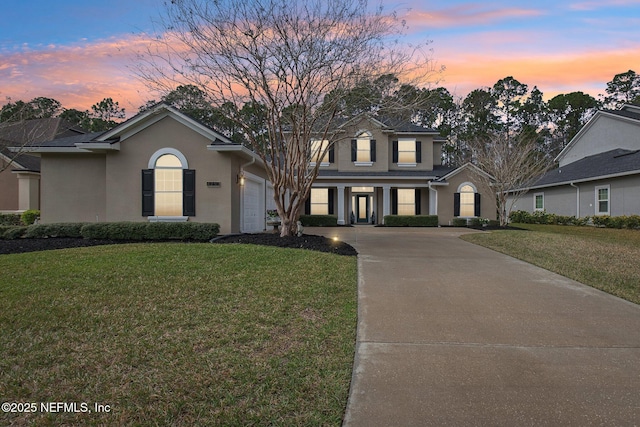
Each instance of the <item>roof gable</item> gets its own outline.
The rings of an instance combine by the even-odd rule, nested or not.
[[[584,155],[580,154],[580,158],[608,151],[615,148],[632,149],[640,149],[640,107],[629,105],[625,105],[619,110],[600,110],[591,118],[558,155],[554,160],[564,166],[572,161],[579,160],[576,156],[576,153],[581,150],[585,151]],[[615,137],[622,134],[619,125],[636,127],[637,137],[621,141],[620,138],[616,141],[611,139],[611,135]],[[608,137],[599,143],[588,140],[599,128],[609,126],[610,122],[613,127],[610,132],[606,132]],[[606,143],[613,143],[617,146],[607,146]],[[585,147],[589,144],[593,145],[590,147]]]
[[[97,142],[106,142],[112,140],[116,140],[123,141],[150,126],[167,117],[170,117],[213,142],[233,143],[230,139],[213,129],[182,113],[173,107],[163,103],[160,103],[150,109],[133,117],[110,130],[105,132],[95,139]]]

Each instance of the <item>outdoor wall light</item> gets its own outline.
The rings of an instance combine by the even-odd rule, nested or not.
[[[245,184],[245,178],[243,172],[242,172],[238,175],[237,179],[237,183],[238,182],[240,186],[244,186]]]

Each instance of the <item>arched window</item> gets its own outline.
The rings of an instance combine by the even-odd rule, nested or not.
[[[155,163],[155,216],[181,216],[183,213],[183,171],[181,162],[174,154],[164,154],[157,159]]]
[[[195,171],[188,169],[187,159],[177,150],[170,148],[165,148],[158,151],[152,155],[149,161],[148,169],[142,171],[142,215],[153,217],[178,217],[195,216]]]
[[[459,217],[480,217],[480,195],[473,184],[469,183],[463,183],[458,188],[458,192],[454,194],[454,216]]]

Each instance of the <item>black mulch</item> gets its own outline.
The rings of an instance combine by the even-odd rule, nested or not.
[[[264,233],[257,234],[246,234],[223,236],[217,238],[213,243],[239,243],[256,244],[288,248],[299,248],[352,256],[358,255],[356,250],[351,246],[343,242],[337,242],[325,237],[313,235],[304,235],[300,237],[280,237],[276,234]],[[0,240],[0,254],[8,254],[39,251],[78,247],[83,247],[112,244],[130,243],[130,241],[104,240],[94,240],[78,238],[46,238],[42,239],[28,239]]]

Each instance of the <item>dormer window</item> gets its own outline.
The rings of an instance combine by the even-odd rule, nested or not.
[[[351,141],[351,161],[354,162],[355,166],[372,166],[376,159],[376,140],[372,139],[371,133],[367,131],[359,133],[355,139]]]

